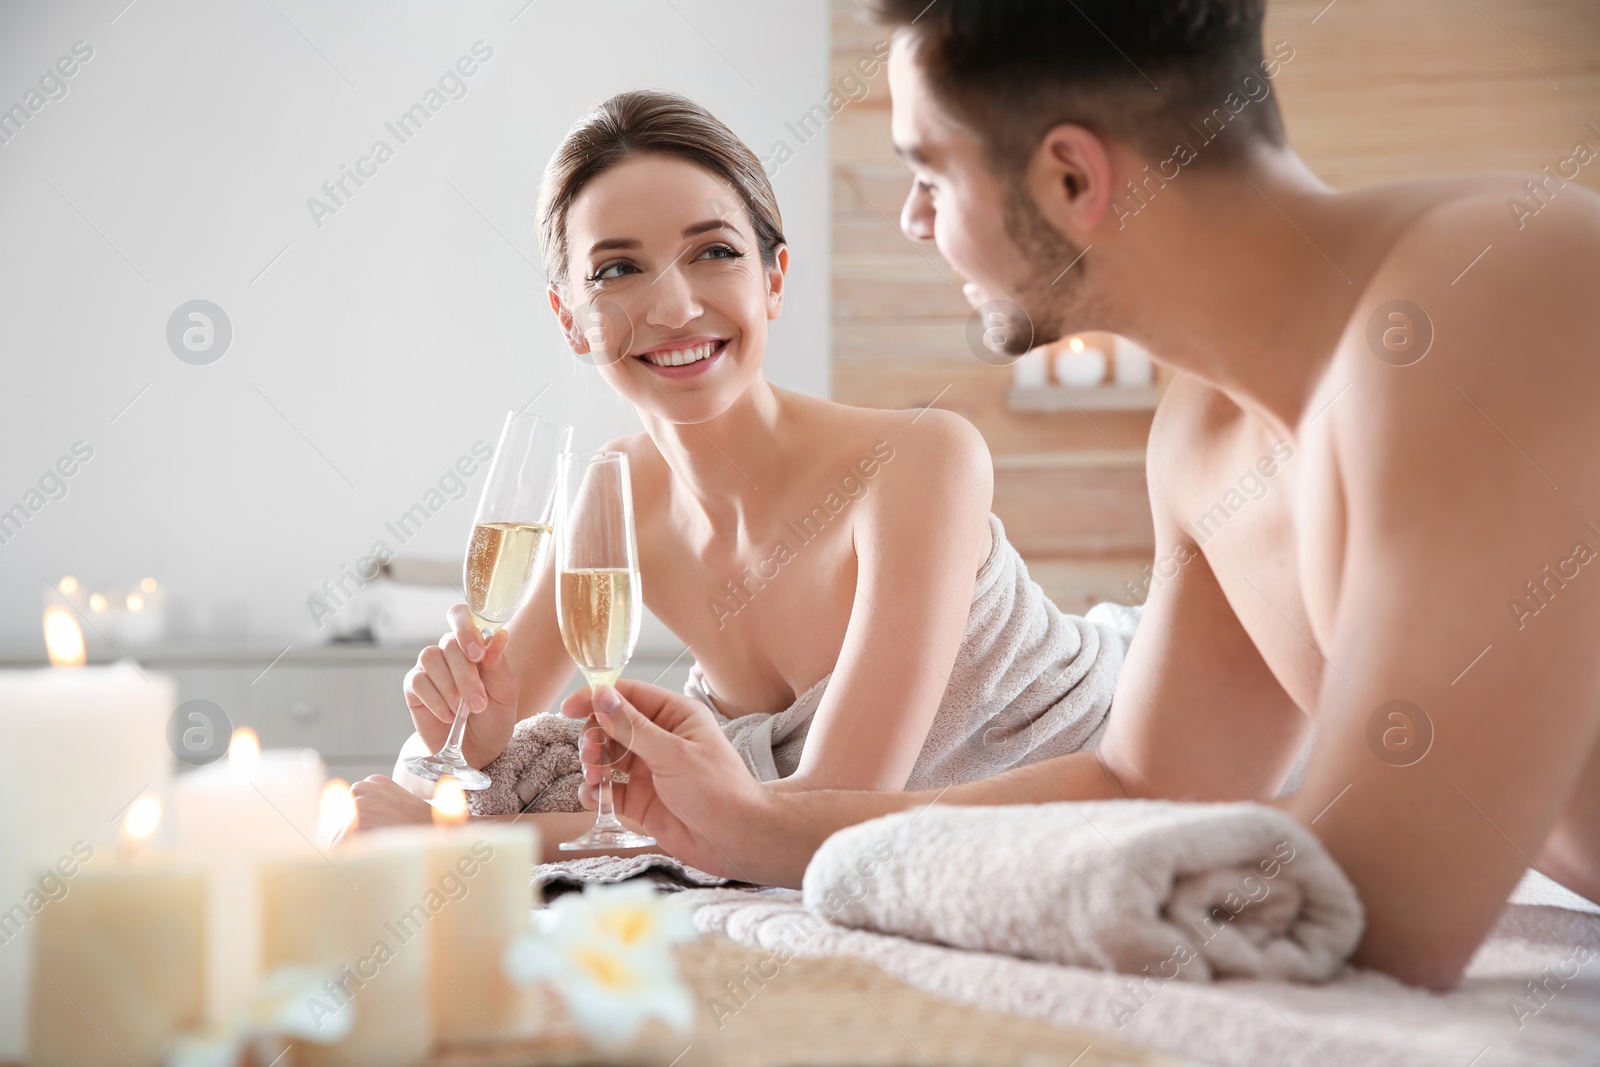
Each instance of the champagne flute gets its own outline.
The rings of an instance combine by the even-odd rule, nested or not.
[[[557,609],[564,645],[594,690],[615,683],[632,654],[640,631],[640,586],[628,457],[621,452],[599,452],[592,455],[570,454],[562,456],[558,474],[556,530]],[[654,839],[628,830],[618,819],[613,808],[611,767],[625,750],[601,732],[603,752],[595,826],[580,837],[560,844],[562,850],[635,848],[656,844]]]
[[[477,509],[464,567],[466,601],[485,643],[517,612],[542,570],[551,537],[556,471],[559,458],[570,446],[572,429],[530,414],[508,413]],[[444,745],[433,755],[407,759],[406,769],[426,780],[436,781],[445,776],[454,777],[465,790],[488,789],[492,779],[467,763],[461,749],[469,716],[464,700],[452,721]]]

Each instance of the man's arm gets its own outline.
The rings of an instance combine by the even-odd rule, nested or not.
[[[1304,717],[1290,702],[1232,613],[1204,558],[1196,550],[1174,578],[1153,592],[1124,668],[1107,731],[1098,750],[1073,753],[951,788],[907,792],[813,791],[781,795],[754,781],[703,705],[658,688],[624,680],[616,687],[624,701],[619,716],[600,715],[599,721],[636,755],[624,759],[631,783],[618,789],[618,807],[680,859],[726,876],[766,884],[798,886],[812,854],[834,831],[869,819],[934,803],[992,805],[1158,796],[1194,799],[1266,799],[1275,794],[1305,733]],[[591,714],[590,696],[585,690],[569,698],[562,711],[577,718]],[[1168,552],[1177,551],[1178,527],[1159,520],[1163,507],[1157,503],[1159,537]]]
[[[1416,984],[1442,989],[1452,986],[1559,820],[1573,817],[1579,777],[1600,740],[1600,665],[1594,652],[1600,622],[1600,466],[1600,435],[1592,413],[1600,391],[1600,318],[1592,310],[1592,281],[1600,267],[1600,223],[1554,215],[1550,227],[1510,235],[1485,226],[1503,215],[1499,201],[1487,199],[1443,211],[1408,235],[1354,317],[1360,323],[1383,301],[1404,295],[1431,318],[1435,345],[1422,362],[1395,369],[1357,350],[1343,359],[1352,384],[1331,415],[1330,443],[1341,475],[1338,491],[1347,515],[1336,612],[1325,653],[1341,672],[1323,677],[1317,746],[1303,790],[1289,810],[1313,827],[1358,888],[1368,923],[1355,960]],[[1447,263],[1492,239],[1495,249],[1457,286]]]

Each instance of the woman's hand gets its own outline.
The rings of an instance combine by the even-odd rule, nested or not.
[[[429,803],[413,794],[386,776],[374,775],[355,783],[351,788],[357,814],[354,826],[358,832],[399,825],[428,824],[432,822],[432,808]]]
[[[415,666],[406,677],[403,691],[417,731],[433,752],[443,744],[453,720],[463,706],[471,714],[463,741],[463,753],[470,766],[481,768],[498,756],[509,740],[517,721],[520,681],[508,662],[509,631],[503,628],[485,645],[466,604],[452,606],[448,617],[453,631],[422,651]]]

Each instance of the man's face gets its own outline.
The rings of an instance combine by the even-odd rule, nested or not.
[[[1066,239],[1043,218],[1025,186],[1023,173],[998,177],[987,163],[983,144],[937,100],[931,83],[915,59],[915,51],[902,32],[896,39],[888,64],[892,103],[892,134],[897,151],[913,172],[913,182],[901,212],[901,228],[912,240],[932,240],[945,260],[966,280],[965,294],[975,308],[999,299],[1019,305],[1028,321],[1012,322],[1006,332],[1005,352],[1018,356],[1030,347],[1054,341],[1067,334],[1082,295],[1078,283],[1084,264],[1077,261],[1082,250]]]

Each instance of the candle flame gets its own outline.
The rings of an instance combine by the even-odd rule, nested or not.
[[[260,764],[260,745],[258,737],[254,730],[248,727],[241,727],[235,730],[230,741],[228,752],[229,767],[234,774],[244,778],[253,778]]]
[[[73,576],[68,575],[62,578],[58,584],[58,589],[62,594],[70,596],[78,590],[79,586],[78,580]]]
[[[82,631],[69,609],[53,605],[44,612],[43,625],[48,656],[52,665],[58,667],[81,667],[86,661],[86,651]]]
[[[153,794],[143,794],[130,805],[122,825],[122,838],[127,845],[139,845],[153,837],[159,827],[163,813],[163,806],[160,798]]]
[[[354,828],[357,816],[357,811],[349,783],[342,779],[334,778],[325,783],[320,799],[318,824],[320,840],[327,845],[332,845],[344,833]]]
[[[155,579],[147,577],[141,580],[140,587],[143,592],[147,593],[151,593],[155,591],[157,587],[157,583]]]
[[[143,597],[136,593],[129,593],[126,598],[126,606],[129,611],[133,613],[137,613],[142,611],[144,607],[144,601]]]
[[[466,823],[468,816],[467,798],[459,782],[452,777],[446,776],[437,781],[432,799],[434,824],[444,826],[456,826]]]
[[[1085,344],[1081,337],[1072,337],[1069,342],[1069,346],[1074,353],[1079,353],[1084,352]]]
[[[103,612],[107,606],[106,598],[101,593],[93,593],[89,599],[89,605],[92,612],[99,613]]]

